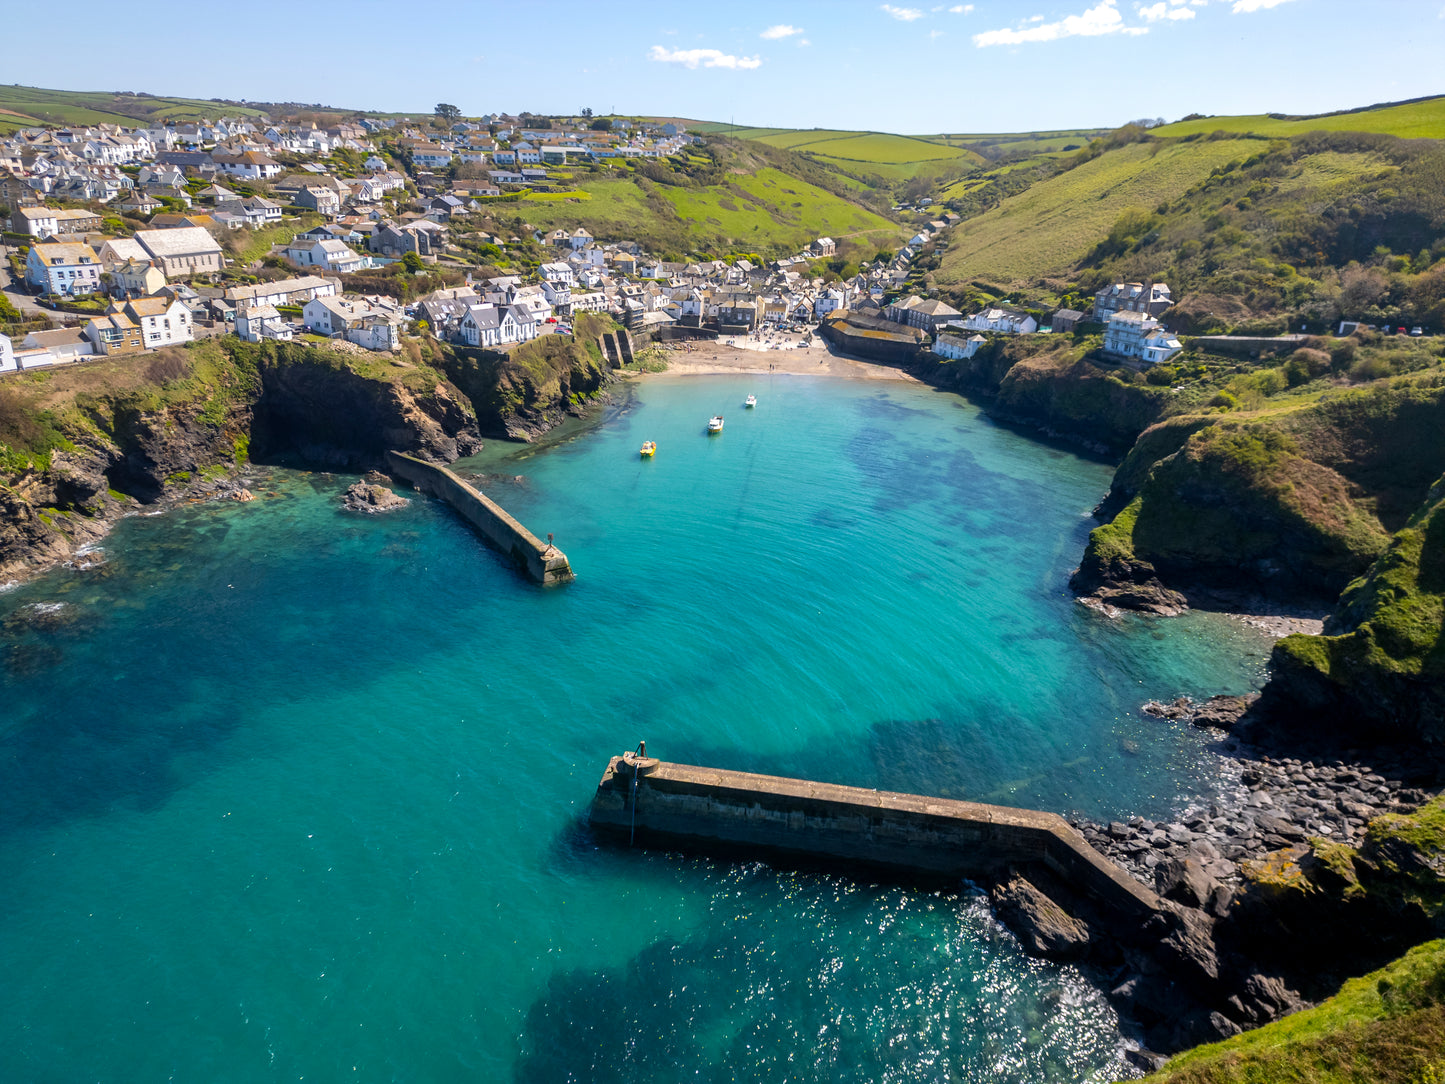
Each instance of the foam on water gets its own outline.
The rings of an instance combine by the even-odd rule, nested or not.
[[[490,473],[487,491],[538,534],[554,531],[580,579],[553,591],[527,584],[438,503],[423,499],[385,517],[346,516],[338,504],[352,477],[277,471],[255,480],[259,501],[192,506],[118,525],[103,569],[56,572],[0,601],[0,909],[0,1079],[136,1079],[725,1080],[1110,1079],[1127,1073],[1113,1013],[1078,972],[1028,959],[969,891],[918,891],[829,876],[598,848],[584,827],[585,808],[608,757],[638,742],[668,759],[1111,817],[1164,814],[1213,786],[1219,770],[1199,733],[1137,715],[1143,699],[1244,689],[1257,680],[1268,643],[1253,631],[1204,616],[1110,622],[1076,605],[1065,586],[1111,469],[999,428],[957,399],[922,389],[776,377],[653,379],[591,431],[546,448],[501,450],[459,468]],[[716,410],[734,415],[721,437],[701,435]],[[34,603],[66,608],[44,622],[19,613]],[[659,442],[655,460],[637,458],[642,439]]]

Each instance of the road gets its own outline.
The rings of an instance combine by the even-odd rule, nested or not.
[[[8,256],[12,250],[6,246],[0,246],[0,290],[13,305],[24,313],[54,315],[50,310],[45,309],[38,305],[34,297],[28,293],[22,284],[15,281],[11,273]]]

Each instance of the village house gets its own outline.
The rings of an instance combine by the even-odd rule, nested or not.
[[[1103,352],[1115,358],[1141,361],[1149,365],[1155,365],[1167,360],[1182,349],[1180,341],[1162,327],[1156,319],[1141,311],[1119,311],[1111,316],[1105,331]]]
[[[193,323],[188,307],[179,300],[172,297],[156,296],[112,302],[107,311],[108,316],[123,315],[141,330],[144,348],[151,349],[193,341]]]
[[[1010,334],[1031,334],[1038,330],[1038,323],[1031,315],[1002,307],[990,307],[980,312],[969,316],[964,322],[965,329],[976,331],[983,331]]]
[[[388,351],[396,348],[400,341],[400,325],[404,317],[396,303],[380,297],[328,297],[314,298],[303,307],[303,321],[315,332],[333,337],[339,337],[369,350]]]
[[[101,264],[98,256],[88,245],[76,242],[58,243],[38,243],[31,246],[26,258],[26,282],[45,293],[55,295],[71,295],[91,293],[100,289]]]
[[[275,306],[301,306],[314,298],[335,296],[339,292],[336,280],[314,276],[303,276],[273,282],[237,287],[227,290],[224,295],[225,300],[232,304],[238,312],[254,307]]]
[[[809,252],[813,255],[819,257],[832,256],[836,254],[836,244],[834,240],[828,237],[820,237],[809,244]]]
[[[197,225],[177,228],[136,231],[134,238],[145,250],[151,260],[155,262],[169,280],[219,272],[221,265],[221,248],[206,230]]]
[[[11,215],[11,231],[40,238],[55,237],[72,234],[81,234],[101,228],[102,220],[100,215],[81,209],[55,209],[37,206],[17,208]]]
[[[166,277],[151,259],[130,258],[111,266],[108,272],[111,276],[110,293],[114,296],[123,298],[147,297],[156,293],[166,284]]]
[[[303,267],[321,267],[336,273],[351,273],[361,268],[364,262],[363,258],[342,241],[334,239],[312,239],[308,240],[295,240],[285,248],[283,254],[286,258]]]
[[[939,334],[931,349],[935,355],[951,360],[970,359],[986,341],[983,335],[976,333],[967,337],[960,332],[952,330],[945,330]]]
[[[261,151],[245,151],[239,154],[213,153],[211,159],[218,171],[245,179],[270,181],[282,173],[282,166]]]
[[[218,201],[215,206],[215,211],[219,214],[229,214],[239,216],[249,228],[257,229],[280,222],[282,215],[281,205],[265,198],[254,196],[232,200]]]
[[[496,347],[529,340],[536,337],[537,323],[524,308],[517,306],[502,306],[494,304],[470,305],[459,325],[459,332],[464,342],[473,347]]]
[[[92,353],[105,356],[119,356],[141,353],[144,349],[142,328],[123,312],[113,312],[103,316],[90,319],[85,325],[84,334],[92,348]]]
[[[1168,285],[1156,283],[1117,283],[1100,290],[1095,297],[1093,320],[1107,324],[1114,313],[1123,311],[1140,312],[1152,317],[1158,317],[1173,304]]]
[[[268,339],[279,341],[292,341],[294,337],[294,330],[290,322],[283,319],[275,307],[269,304],[261,304],[235,312],[234,330],[238,337],[247,342],[258,342]]]
[[[27,335],[16,352],[17,368],[24,369],[46,365],[72,362],[95,354],[94,345],[81,327],[68,327],[53,330],[32,332]]]
[[[1071,333],[1075,331],[1079,322],[1084,319],[1085,314],[1078,311],[1064,308],[1056,311],[1051,318],[1051,330],[1056,333]]]
[[[0,334],[0,372],[16,371],[18,367],[12,341],[8,336]]]
[[[930,332],[948,322],[963,315],[957,310],[937,299],[925,299],[915,296],[911,296],[906,299],[894,302],[884,310],[884,319],[922,329]]]

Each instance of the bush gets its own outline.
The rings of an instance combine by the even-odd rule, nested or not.
[[[1357,350],[1357,343],[1352,339],[1345,339],[1332,344],[1330,348],[1331,368],[1337,372],[1347,371],[1356,358]]]
[[[1238,407],[1238,399],[1233,395],[1225,391],[1221,391],[1210,400],[1208,406],[1220,408],[1227,411],[1232,410]]]
[[[1349,368],[1349,378],[1353,383],[1365,382],[1383,378],[1392,375],[1393,367],[1388,359],[1380,356],[1373,356],[1360,359]]]
[[[1174,381],[1177,374],[1175,369],[1167,366],[1156,365],[1149,369],[1146,375],[1146,380],[1148,384],[1156,386],[1170,386]]]
[[[1330,355],[1320,350],[1302,348],[1295,351],[1286,362],[1283,368],[1289,386],[1294,387],[1307,383],[1330,370],[1332,361]]]

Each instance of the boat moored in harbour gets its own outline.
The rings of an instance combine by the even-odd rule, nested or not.
[[[707,424],[707,432],[710,434],[720,433],[723,429],[724,425],[724,420],[722,415],[717,415],[710,418]]]
[[[757,400],[755,395],[749,394],[745,401],[745,406],[748,408],[754,408],[757,404]]]
[[[640,453],[641,457],[648,458],[654,456],[656,449],[656,443],[652,441],[645,441],[641,446]]]

